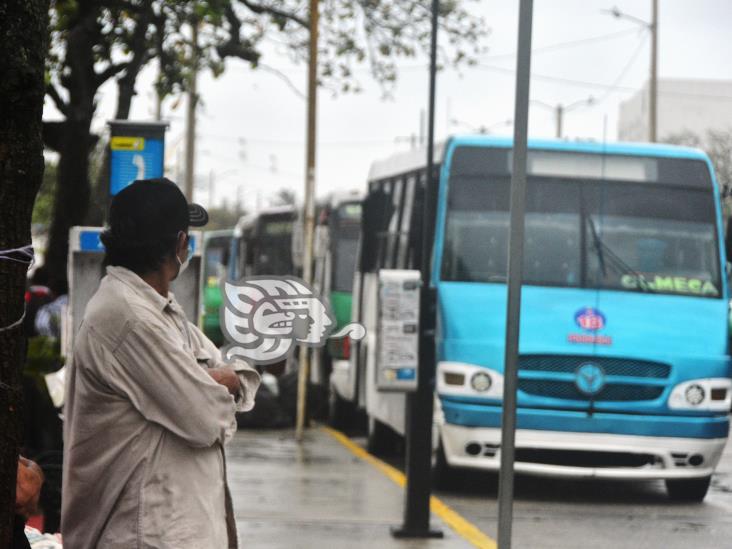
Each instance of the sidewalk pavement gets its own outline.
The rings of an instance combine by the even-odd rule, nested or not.
[[[493,542],[437,500],[432,501],[432,526],[443,530],[444,540],[394,540],[390,534],[390,527],[400,525],[403,514],[404,491],[398,483],[404,479],[399,472],[370,456],[339,433],[320,427],[314,427],[306,431],[301,447],[295,441],[293,431],[240,431],[227,448],[227,474],[232,494],[241,548],[293,549],[328,548],[417,548],[440,549],[447,548],[494,547]]]

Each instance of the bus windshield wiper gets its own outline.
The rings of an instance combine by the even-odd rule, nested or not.
[[[598,256],[598,258],[603,275],[603,277],[607,277],[607,272],[604,259],[603,247],[604,245],[599,236],[593,219],[592,219],[591,215],[587,215],[587,219],[591,232],[594,246]]]
[[[589,214],[587,219],[591,232],[594,246],[598,255],[598,258],[602,272],[603,277],[607,277],[605,257],[606,256],[611,267],[621,274],[633,276],[637,283],[637,287],[644,292],[654,293],[654,291],[648,284],[644,276],[635,270],[618,256],[607,244],[603,242],[597,231],[594,221]]]

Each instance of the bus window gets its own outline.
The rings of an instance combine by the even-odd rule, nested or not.
[[[405,183],[403,205],[403,210],[401,215],[396,256],[396,268],[402,269],[407,268],[407,261],[410,232],[412,221],[412,213],[416,183],[416,176],[410,176]]]
[[[524,280],[525,284],[660,292],[719,297],[719,270],[711,186],[708,190],[613,181],[600,182],[529,176],[527,187]],[[508,176],[462,176],[451,179],[442,269],[443,280],[506,282],[507,272],[510,180]]]
[[[380,245],[384,231],[386,221],[391,214],[391,203],[388,195],[384,192],[382,188],[376,187],[368,196],[364,202],[362,215],[363,221],[363,240],[361,258],[361,272],[374,272],[379,264],[378,260],[381,247]]]
[[[352,292],[353,276],[356,266],[356,261],[360,231],[361,213],[361,202],[342,204],[333,212],[328,221],[331,225],[330,240],[332,252],[331,273],[331,287],[333,291],[346,292]]]

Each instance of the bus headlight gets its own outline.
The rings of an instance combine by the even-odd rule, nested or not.
[[[479,371],[472,375],[470,383],[472,388],[476,391],[483,393],[489,390],[492,384],[492,380],[490,375],[486,372]]]
[[[732,403],[732,380],[725,378],[707,378],[703,379],[691,380],[681,383],[674,387],[668,401],[668,407],[672,409],[729,412]]]
[[[684,393],[686,400],[689,404],[693,406],[697,406],[701,404],[704,400],[706,395],[704,389],[698,384],[692,384],[687,387]]]
[[[473,364],[457,362],[442,361],[438,363],[437,374],[437,391],[438,395],[450,396],[475,397],[494,399],[501,399],[503,390],[503,376],[497,371]]]

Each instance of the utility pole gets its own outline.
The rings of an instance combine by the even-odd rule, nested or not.
[[[658,96],[657,87],[657,62],[658,24],[658,0],[652,0],[652,20],[650,25],[651,35],[651,53],[649,95],[649,142],[657,142],[657,100]]]
[[[437,188],[440,177],[436,174],[434,156],[436,80],[438,25],[440,0],[432,0],[428,109],[427,158],[427,176],[424,193],[421,242],[422,252],[419,328],[420,332],[418,354],[417,391],[407,393],[406,412],[406,440],[405,465],[406,477],[404,514],[402,526],[391,531],[395,538],[442,538],[443,532],[430,528],[430,509],[432,438],[434,403],[436,296],[431,284],[431,258],[434,239]]]
[[[604,11],[619,19],[626,19],[638,24],[647,29],[651,32],[651,50],[650,69],[649,88],[648,92],[649,96],[648,138],[650,142],[657,142],[657,62],[658,54],[657,50],[658,34],[658,0],[651,0],[652,17],[650,22],[626,13],[622,12],[616,7]]]
[[[533,99],[529,101],[530,104],[537,105],[553,112],[555,119],[555,135],[557,139],[561,139],[563,135],[563,118],[565,114],[579,107],[590,106],[594,105],[595,101],[594,97],[590,96],[588,98],[576,101],[567,105],[560,103],[552,105],[543,101]]]
[[[562,136],[562,132],[563,116],[564,108],[561,103],[556,105],[556,138],[561,140]]]
[[[511,178],[510,203],[510,229],[508,265],[508,298],[506,317],[505,352],[498,504],[498,549],[510,549],[512,537],[516,416],[518,375],[519,340],[523,270],[527,158],[528,118],[532,32],[533,0],[521,0],[519,10],[518,49],[516,79],[513,151],[513,168]]]
[[[310,0],[310,36],[309,59],[308,93],[307,134],[306,172],[304,203],[304,223],[305,235],[303,261],[303,278],[309,285],[312,281],[312,261],[315,207],[316,129],[317,97],[318,43],[318,19],[319,0]],[[298,442],[302,441],[307,409],[307,388],[309,377],[309,347],[301,346],[299,356],[296,429],[296,438]]]
[[[186,148],[185,171],[185,181],[184,192],[188,201],[191,202],[193,197],[195,162],[196,109],[198,100],[197,91],[198,51],[198,21],[194,18],[191,23],[192,31],[192,71],[189,84],[187,109],[186,118]]]
[[[419,142],[419,146],[425,146],[425,122],[426,114],[424,109],[420,109],[420,125]]]

